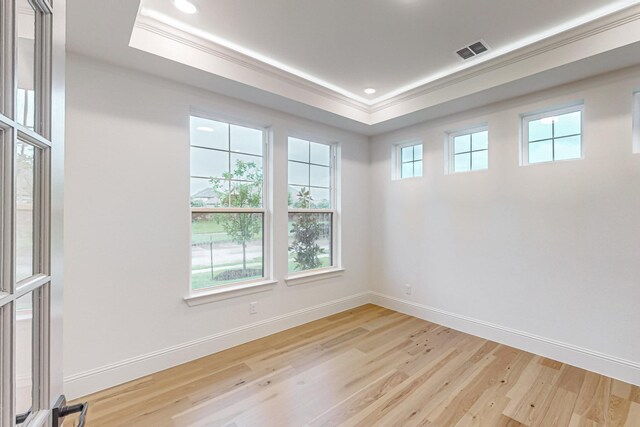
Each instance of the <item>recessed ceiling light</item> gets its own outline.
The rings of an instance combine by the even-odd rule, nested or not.
[[[376,89],[372,88],[366,88],[364,91],[366,94],[371,95],[376,93]]]
[[[196,128],[198,131],[207,132],[214,132],[214,129],[212,127],[204,126],[199,126]]]
[[[188,14],[194,14],[197,12],[197,8],[194,4],[187,0],[173,0],[173,3],[176,8],[182,12]]]

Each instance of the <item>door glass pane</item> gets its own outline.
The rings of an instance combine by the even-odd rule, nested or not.
[[[15,367],[16,389],[16,414],[22,414],[28,412],[32,406],[33,376],[33,311],[32,294],[28,294],[16,300],[16,313],[15,317],[16,327],[16,345],[15,349],[16,359]]]
[[[18,123],[33,130],[35,122],[35,11],[27,0],[16,0],[16,63],[17,93],[15,118]]]
[[[34,251],[34,173],[35,151],[34,147],[19,140],[16,146],[16,263],[16,282],[32,276],[35,272],[33,255]]]

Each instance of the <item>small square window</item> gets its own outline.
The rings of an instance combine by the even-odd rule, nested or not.
[[[583,106],[579,105],[543,113],[522,116],[522,165],[565,160],[578,159],[582,158],[582,120]]]
[[[475,127],[475,128],[457,132],[448,133],[447,143],[449,148],[446,150],[447,156],[448,169],[449,173],[455,173],[472,171],[488,169],[488,156],[489,144],[488,129],[485,127]]]
[[[416,177],[421,177],[423,173],[423,145],[412,143],[397,146],[395,147],[396,155],[395,175],[396,179],[402,179]]]

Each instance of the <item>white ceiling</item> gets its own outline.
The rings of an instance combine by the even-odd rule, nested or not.
[[[636,6],[601,19],[597,17],[640,1],[558,0],[195,0],[200,13],[190,16],[177,12],[169,0],[143,0],[139,8],[139,1],[67,0],[67,50],[79,53],[346,129],[371,135],[597,74],[640,63],[640,7]],[[492,52],[469,62],[459,62],[452,51],[481,38],[492,46]],[[166,26],[153,29],[153,39],[139,29],[146,14]],[[555,36],[549,34],[584,21],[593,21]],[[361,91],[368,86],[377,87],[378,93],[370,99]],[[420,88],[402,92],[415,82]],[[551,36],[528,46],[542,35]],[[386,101],[379,98],[390,94],[394,97]],[[194,37],[185,45],[185,34]]]
[[[199,12],[190,16],[178,11],[169,0],[142,0],[142,13],[180,21],[189,32],[210,36],[213,40],[264,60],[325,85],[355,99],[380,100],[472,64],[482,57],[462,62],[453,53],[459,49],[483,38],[493,50],[484,55],[489,57],[516,49],[638,2],[634,0],[315,0],[192,0]],[[362,91],[369,86],[378,89],[375,95],[367,95]]]

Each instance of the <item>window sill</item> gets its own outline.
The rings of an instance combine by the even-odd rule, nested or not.
[[[278,282],[273,280],[265,280],[263,281],[250,283],[217,289],[214,289],[202,292],[192,293],[184,298],[185,303],[191,307],[223,300],[243,296],[267,291],[271,290],[276,286]]]
[[[333,278],[340,276],[344,273],[345,269],[343,268],[331,268],[328,269],[302,273],[288,276],[285,281],[288,286],[294,286],[306,283],[318,281]]]

